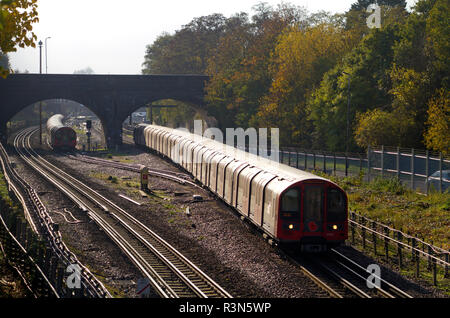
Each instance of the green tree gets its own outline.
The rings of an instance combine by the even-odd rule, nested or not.
[[[392,65],[394,53],[392,47],[398,39],[398,31],[400,27],[398,24],[390,24],[378,29],[374,29],[350,52],[329,71],[325,74],[321,82],[308,100],[308,115],[314,127],[312,132],[314,148],[342,151],[346,148],[347,111],[348,97],[350,92],[349,125],[352,132],[356,124],[356,114],[365,112],[375,108],[386,108],[392,103],[392,97],[389,93],[390,89],[390,77],[389,69]],[[357,145],[352,138],[349,142],[349,150],[354,151],[359,150]]]
[[[204,74],[206,69],[207,59],[212,49],[216,47],[219,40],[223,33],[225,19],[223,15],[219,14],[212,14],[212,15],[196,18],[172,35],[165,33],[158,37],[156,41],[147,47],[142,72],[144,74]]]

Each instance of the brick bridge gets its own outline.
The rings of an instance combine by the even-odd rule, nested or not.
[[[23,109],[37,102],[52,99],[65,99],[77,102],[85,106],[98,116],[104,129],[105,137],[108,147],[122,144],[122,122],[134,111],[143,106],[154,101],[164,99],[173,99],[189,103],[201,109],[204,105],[204,86],[209,77],[202,75],[74,75],[44,74],[11,74],[5,79],[0,79],[0,132],[4,137],[6,133],[6,124],[12,117]]]

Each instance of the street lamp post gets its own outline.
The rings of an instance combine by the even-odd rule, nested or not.
[[[349,73],[345,72],[342,72],[348,76],[348,95],[347,102],[346,121],[346,157],[345,155],[346,160],[345,165],[345,176],[349,175],[348,174],[348,161],[349,141],[349,131],[350,125],[349,121],[350,103],[350,84],[351,76]]]
[[[48,37],[46,38],[45,39],[45,61],[46,69],[46,73],[48,73],[48,69],[47,56],[47,39],[49,39],[52,37]]]
[[[350,103],[350,85],[351,77],[349,73],[345,72],[342,73],[348,75],[348,96],[347,101],[346,120],[346,153],[348,153],[349,147],[349,125],[350,127],[349,121]]]
[[[39,104],[39,121],[40,125],[39,132],[39,137],[40,145],[42,145],[42,101],[40,101]],[[38,44],[40,49],[39,60],[40,70],[40,74],[42,74],[42,45],[44,44],[40,40]]]

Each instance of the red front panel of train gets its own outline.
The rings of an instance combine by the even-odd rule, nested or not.
[[[324,240],[328,242],[340,242],[346,240],[348,235],[347,210],[347,198],[344,192],[330,183],[322,182],[320,183],[300,183],[293,186],[282,194],[279,201],[279,215],[277,233],[277,237],[282,241],[299,241],[306,238],[319,241]]]

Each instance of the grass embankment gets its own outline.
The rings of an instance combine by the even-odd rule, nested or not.
[[[450,246],[450,193],[431,193],[428,195],[423,195],[410,190],[395,178],[391,179],[382,178],[378,178],[368,183],[362,181],[362,177],[338,177],[326,175],[326,177],[332,180],[341,186],[347,192],[349,200],[349,208],[354,211],[371,219],[376,220],[389,226],[410,234],[434,245],[448,250]]]

